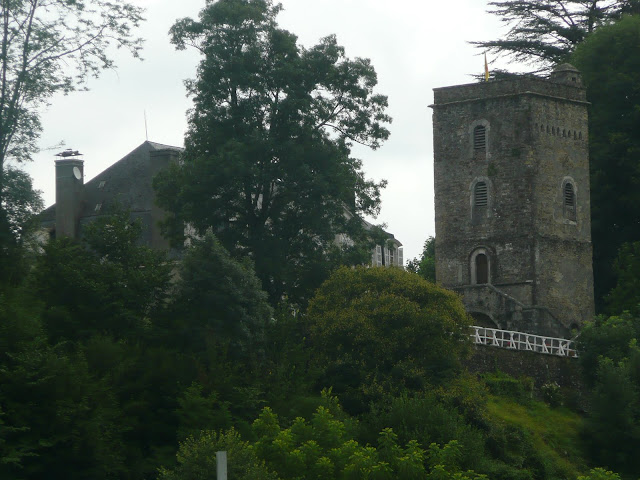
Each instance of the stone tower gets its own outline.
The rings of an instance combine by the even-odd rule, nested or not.
[[[477,324],[546,335],[565,337],[594,315],[588,148],[587,101],[578,70],[567,63],[556,68],[549,78],[521,77],[434,89],[433,110],[436,247],[436,280],[443,285],[458,291]]]

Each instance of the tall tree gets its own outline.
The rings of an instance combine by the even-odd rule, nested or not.
[[[10,225],[3,201],[6,161],[10,159],[20,162],[29,159],[31,154],[37,150],[36,143],[41,130],[40,111],[50,100],[53,95],[59,92],[68,93],[83,85],[88,77],[97,76],[101,69],[113,67],[113,62],[109,55],[111,45],[127,49],[136,57],[141,47],[141,40],[134,37],[133,30],[142,19],[141,9],[126,1],[92,0],[12,0],[0,2],[0,246],[11,239]]]
[[[509,57],[513,60],[534,66],[543,71],[547,70],[555,64],[566,60],[576,46],[580,43],[599,26],[619,18],[624,13],[637,13],[640,9],[640,3],[636,0],[504,0],[489,2],[489,13],[496,16],[510,28],[502,38],[486,41],[470,42],[482,50]]]
[[[278,27],[275,18],[280,9],[269,0],[220,0],[207,3],[198,20],[180,19],[171,29],[172,41],[178,49],[195,48],[203,54],[196,79],[187,83],[189,94],[194,98],[194,108],[190,111],[183,165],[174,167],[156,180],[159,201],[172,215],[166,226],[174,236],[181,236],[186,222],[201,234],[211,227],[224,246],[235,256],[251,255],[255,263],[256,271],[272,301],[279,301],[285,294],[297,301],[326,277],[329,259],[337,257],[346,250],[357,250],[364,230],[359,215],[378,213],[381,183],[365,180],[360,161],[349,156],[353,142],[376,148],[390,135],[384,125],[391,120],[385,113],[387,98],[373,92],[378,79],[368,59],[349,60],[332,35],[308,50],[299,46],[295,35]],[[345,241],[341,252],[333,247],[337,234],[347,234],[352,241]]]

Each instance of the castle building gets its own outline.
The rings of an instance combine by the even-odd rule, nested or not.
[[[582,85],[579,71],[570,65],[562,64],[547,78],[525,76],[435,89],[433,109],[436,248],[436,281],[462,294],[464,306],[479,325],[565,338],[594,315],[588,146],[588,123],[586,93]]]

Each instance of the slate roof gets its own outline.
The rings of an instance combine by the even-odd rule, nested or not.
[[[84,188],[80,218],[85,219],[102,215],[109,211],[113,205],[118,204],[122,207],[131,209],[132,214],[151,211],[153,204],[152,171],[150,161],[150,151],[170,150],[182,152],[183,148],[146,141],[140,145],[120,160],[112,165],[88,182],[84,184]],[[41,223],[45,226],[51,226],[55,223],[56,213],[55,203],[40,214]]]

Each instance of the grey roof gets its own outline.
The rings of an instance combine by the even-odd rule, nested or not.
[[[568,63],[562,63],[564,64],[557,65],[552,71],[556,73],[565,71],[578,72],[580,71],[574,66]]]
[[[170,150],[182,153],[183,148],[146,141],[140,145],[120,160],[109,167],[84,185],[83,197],[80,218],[84,218],[102,215],[109,211],[110,207],[116,204],[130,209],[132,213],[150,211],[153,205],[152,171],[150,160],[150,153],[154,151]],[[40,214],[42,224],[49,224],[55,221],[55,203]],[[101,207],[96,211],[97,204]]]

